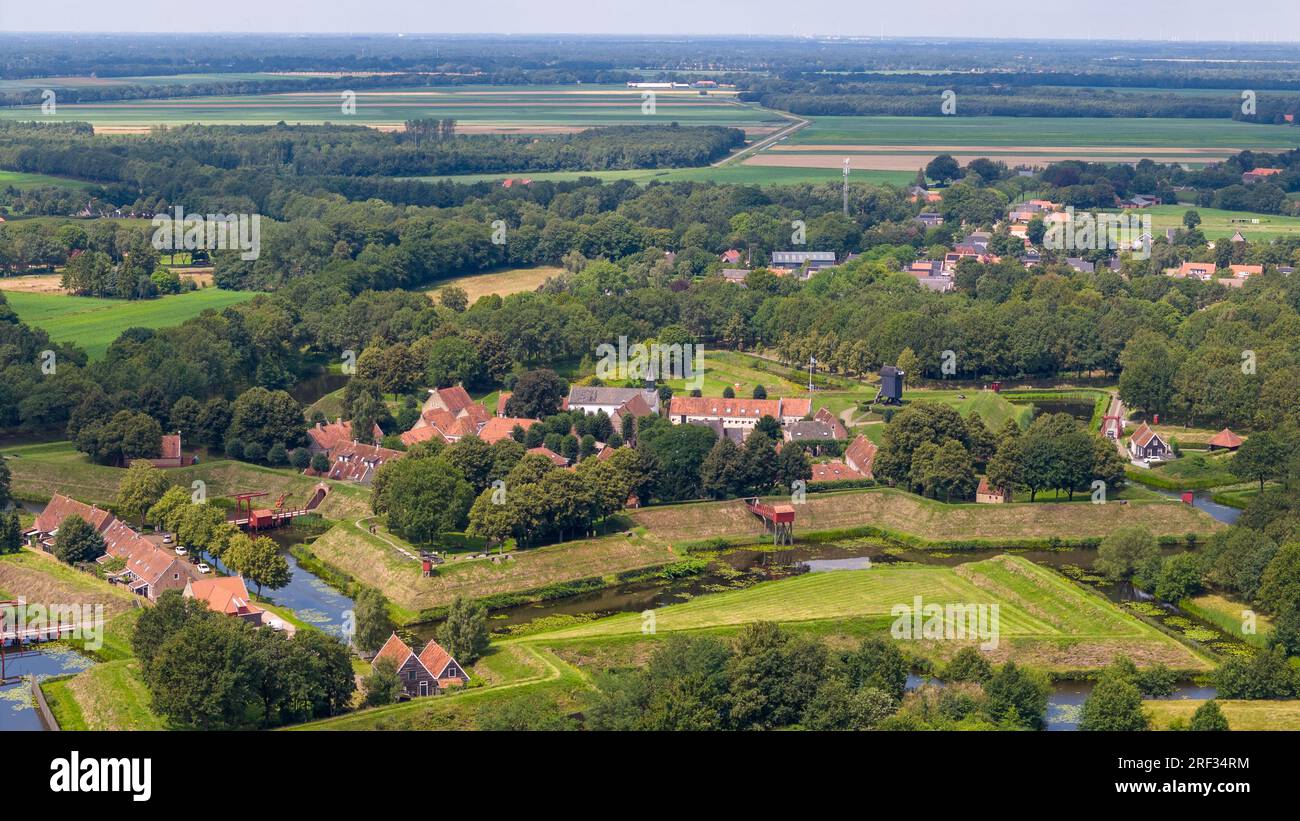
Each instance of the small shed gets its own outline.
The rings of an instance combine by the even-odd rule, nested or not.
[[[1215,450],[1223,450],[1234,451],[1240,447],[1243,443],[1244,439],[1226,427],[1207,441],[1207,448],[1212,451]]]

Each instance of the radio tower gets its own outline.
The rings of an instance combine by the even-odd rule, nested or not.
[[[849,190],[848,186],[850,166],[850,158],[846,157],[843,163],[843,188],[842,192],[843,206],[843,212],[846,217],[849,215]]]

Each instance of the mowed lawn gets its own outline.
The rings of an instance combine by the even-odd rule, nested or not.
[[[140,675],[138,663],[135,659],[125,659],[96,665],[69,678],[46,682],[41,685],[61,730],[113,731],[118,730],[167,730],[166,722],[152,711],[150,694]]]
[[[455,597],[478,598],[501,593],[520,593],[556,583],[604,577],[623,572],[665,564],[680,558],[664,546],[636,536],[612,535],[512,552],[514,559],[496,564],[490,560],[455,559],[439,567],[432,577],[423,577],[419,563],[401,555],[394,547],[352,522],[342,522],[320,536],[309,548],[315,556],[365,584],[378,588],[403,610],[416,612],[450,604]]]
[[[1218,704],[1228,722],[1230,731],[1300,731],[1300,700],[1218,700]],[[1144,700],[1143,706],[1151,715],[1153,729],[1166,730],[1175,719],[1182,719],[1184,724],[1189,723],[1195,711],[1206,701],[1197,699]]]
[[[947,504],[890,488],[808,494],[804,503],[796,506],[794,535],[870,527],[920,546],[953,542],[976,542],[993,546],[1007,546],[1055,537],[1064,541],[1103,537],[1120,527],[1143,527],[1156,536],[1181,536],[1191,532],[1207,535],[1225,526],[1205,514],[1175,500],[1114,502],[1104,504],[1042,502],[1031,504]],[[674,543],[703,541],[714,537],[764,539],[763,527],[740,500],[644,508],[631,513],[633,520],[647,528],[648,535]],[[789,501],[783,497],[772,497],[776,501]]]
[[[1300,235],[1300,217],[1237,211],[1231,211],[1182,204],[1178,205],[1162,205],[1131,212],[1140,216],[1150,215],[1153,230],[1161,236],[1168,228],[1183,229],[1183,216],[1189,210],[1195,210],[1203,221],[1197,226],[1208,240],[1228,238],[1238,231],[1249,240],[1262,241],[1276,238]]]
[[[0,190],[11,187],[21,190],[27,190],[32,188],[47,187],[78,189],[88,188],[91,184],[80,180],[35,173],[19,172],[0,169]]]
[[[988,640],[963,636],[948,605],[997,607],[996,646],[983,649],[992,660],[1014,660],[1056,670],[1096,669],[1123,652],[1139,664],[1161,663],[1183,670],[1208,669],[1210,662],[1169,636],[1129,615],[1101,596],[1025,559],[1004,555],[956,567],[884,565],[865,570],[813,573],[743,589],[711,594],[655,610],[655,633],[734,628],[757,621],[788,623],[861,619],[885,631],[897,620],[896,607],[912,608],[918,595],[923,606],[932,604],[945,606],[946,638],[898,639],[923,656],[948,657],[962,646]],[[517,640],[545,644],[643,636],[643,614],[626,613]]]
[[[54,342],[76,344],[93,359],[102,357],[110,344],[130,327],[158,328],[178,325],[208,309],[220,310],[255,297],[255,293],[206,288],[188,293],[166,296],[150,300],[117,300],[59,294],[10,291],[4,294],[5,299],[25,324],[45,330]]]

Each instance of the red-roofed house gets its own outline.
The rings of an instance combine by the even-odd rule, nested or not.
[[[294,626],[253,603],[242,576],[230,576],[192,580],[183,589],[184,597],[203,601],[212,611],[246,621],[255,627],[268,626],[293,635],[295,631]]]
[[[1006,503],[1011,501],[1011,492],[1005,488],[991,488],[986,477],[981,477],[978,486],[976,496],[976,502],[981,503]]]
[[[1263,180],[1282,173],[1284,169],[1278,168],[1257,168],[1242,174],[1242,182],[1247,184]]]
[[[418,655],[394,633],[385,643],[372,661],[372,665],[383,659],[392,660],[406,697],[427,696],[452,686],[468,684],[469,678],[460,666],[442,646],[431,640]]]
[[[173,552],[159,548],[119,520],[115,520],[102,534],[106,549],[106,556],[122,560],[125,567],[111,578],[126,584],[129,590],[154,601],[166,590],[184,590],[187,584],[197,576],[193,566]]]
[[[430,390],[430,395],[422,407],[422,411],[439,410],[449,411],[453,416],[459,415],[464,410],[474,403],[463,386],[457,386]]]
[[[77,515],[93,527],[101,536],[116,519],[111,512],[80,502],[56,492],[43,511],[36,518],[31,528],[23,533],[32,547],[39,547],[47,552],[52,548],[60,524],[70,515]]]
[[[811,465],[812,473],[811,482],[821,482],[868,478],[841,461],[829,461],[822,463],[815,463]]]
[[[746,435],[763,416],[770,416],[783,424],[790,424],[800,420],[811,413],[811,400],[807,398],[775,399],[757,399],[673,396],[670,403],[669,417],[673,424],[720,424],[723,428],[739,429]]]
[[[873,441],[860,434],[845,451],[844,455],[845,463],[866,478],[874,478],[872,468],[878,448]]]
[[[309,441],[308,448],[312,455],[323,452],[328,455],[336,446],[354,441],[351,422],[336,418],[336,422],[324,424],[318,422],[315,426],[307,430]],[[371,435],[375,442],[380,442],[385,434],[378,424],[373,424]]]
[[[814,420],[830,426],[834,433],[834,438],[841,441],[847,439],[847,430],[839,418],[832,411],[824,407],[819,409],[813,417]]]
[[[1177,269],[1173,269],[1172,276],[1179,278],[1195,278],[1203,280],[1208,280],[1212,278],[1216,271],[1217,267],[1215,263],[1192,262],[1185,262]]]
[[[330,479],[368,484],[372,481],[376,470],[385,463],[402,457],[404,452],[381,447],[376,445],[367,445],[354,442],[350,442],[335,448],[332,454],[333,461],[328,475]]]
[[[551,460],[557,466],[562,467],[566,467],[571,463],[569,459],[543,446],[530,448],[526,451],[529,454],[541,455]]]
[[[478,432],[478,436],[488,444],[492,444],[502,439],[510,438],[512,432],[515,426],[519,426],[525,431],[533,425],[538,424],[540,420],[528,418],[519,418],[498,416],[488,420]]]

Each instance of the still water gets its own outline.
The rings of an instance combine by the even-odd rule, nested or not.
[[[5,663],[5,671],[8,676],[23,676],[19,682],[0,686],[0,731],[37,731],[45,729],[33,703],[30,687],[25,677],[32,674],[39,680],[58,675],[76,673],[88,668],[95,663],[81,654],[60,645],[47,645],[18,657],[8,656]]]

